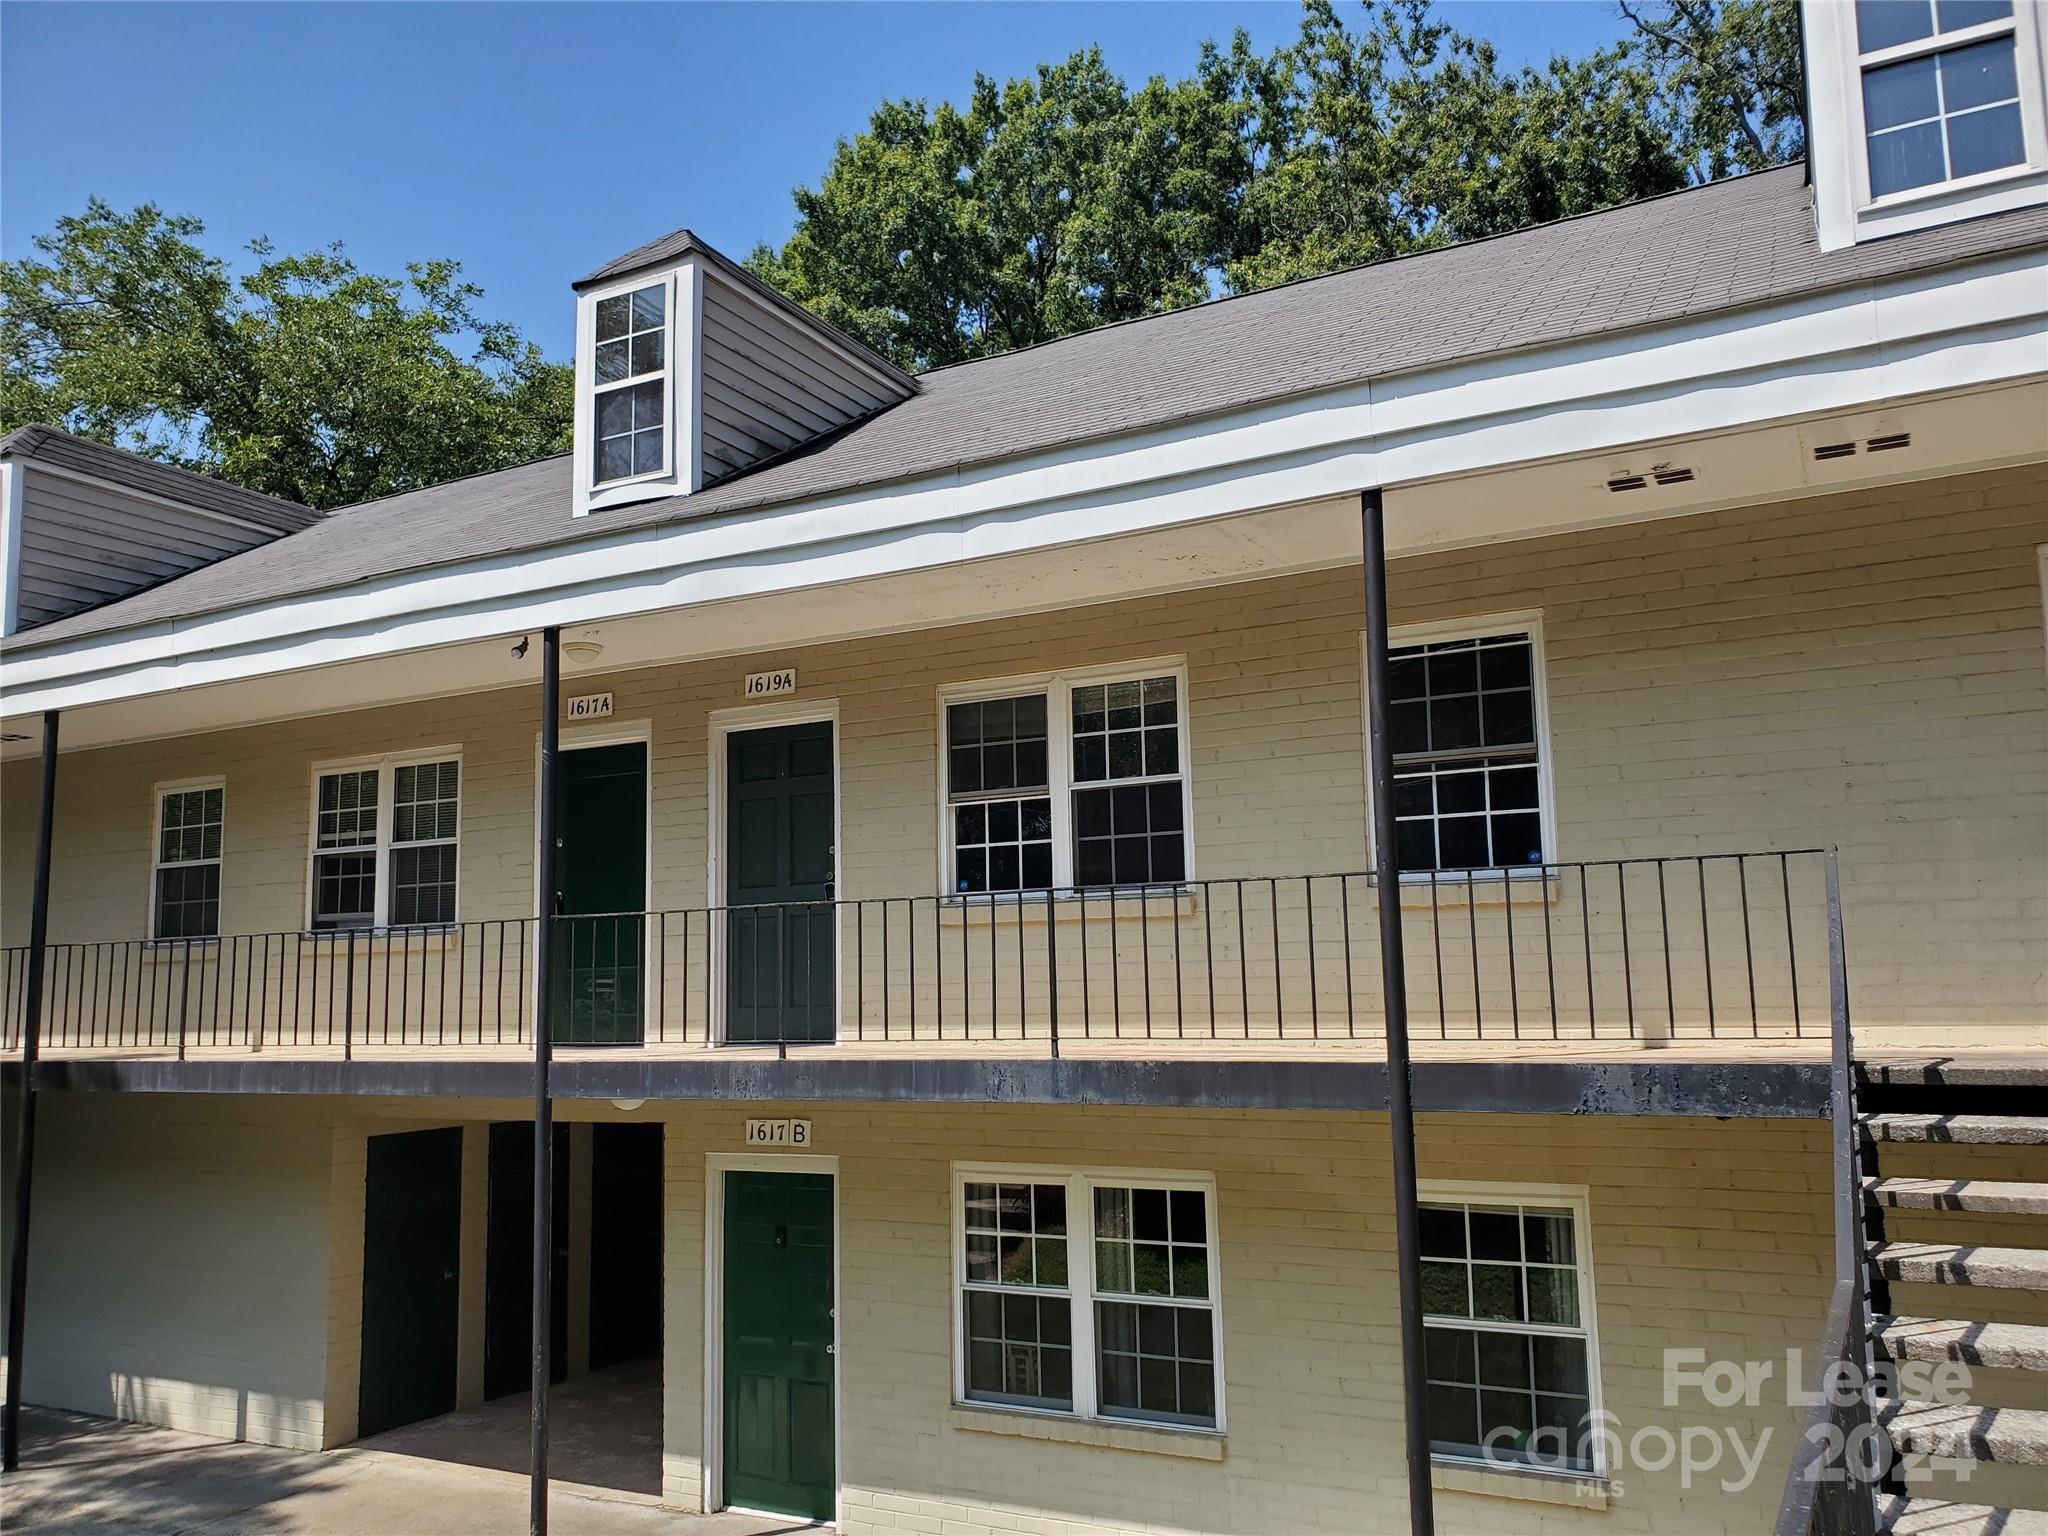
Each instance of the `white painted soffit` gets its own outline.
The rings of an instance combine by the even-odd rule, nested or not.
[[[1383,486],[1394,487],[2048,375],[2048,253],[2032,252],[1689,322],[1390,378],[1125,438],[855,494],[641,527],[554,548],[411,572],[339,589],[79,639],[8,656],[0,683],[0,714],[8,717],[471,642],[485,637],[862,580],[1160,530]],[[1496,539],[1548,531],[1499,526]]]

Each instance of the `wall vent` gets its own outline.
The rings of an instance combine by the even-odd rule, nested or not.
[[[1691,482],[1697,477],[1691,468],[1677,467],[1662,467],[1652,471],[1652,477],[1658,486],[1667,486]]]
[[[1640,475],[1620,475],[1609,479],[1606,483],[1610,493],[1618,493],[1643,489],[1648,483],[1645,477]]]
[[[1872,453],[1907,448],[1912,444],[1911,432],[1900,432],[1873,437],[1865,443],[1866,450]]]
[[[1857,444],[1853,441],[1815,446],[1812,457],[1817,461],[1823,461],[1853,457],[1858,451]]]

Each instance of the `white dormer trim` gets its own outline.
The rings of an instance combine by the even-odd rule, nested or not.
[[[701,349],[703,274],[701,261],[691,256],[665,272],[641,272],[586,290],[577,296],[573,461],[573,514],[579,517],[611,507],[689,493],[702,486]],[[655,286],[663,288],[665,374],[663,381],[664,469],[599,485],[595,482],[596,398],[596,309],[601,300]]]
[[[1948,34],[1866,57],[1861,49],[1854,0],[1806,0],[1803,11],[1809,106],[1809,153],[1819,244],[1823,250],[1842,249],[1864,241],[2048,202],[2048,7],[2043,0],[2015,0],[2013,19]],[[1876,198],[1871,193],[1862,81],[1865,67],[1966,44],[1980,36],[2014,37],[2025,163]]]

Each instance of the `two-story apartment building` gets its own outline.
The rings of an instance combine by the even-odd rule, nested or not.
[[[1440,1530],[1758,1532],[1815,1496],[1851,1529],[2026,1531],[2046,1507],[2048,1116],[2048,137],[2038,5],[1809,7],[1813,162],[908,377],[679,231],[580,281],[574,452],[357,507],[10,638],[2,650],[5,1042],[35,1138],[8,1181],[33,1192],[11,1386],[29,1401],[304,1449],[337,1446],[525,1392],[537,1339],[552,1359],[556,1477],[640,1486],[680,1509],[757,1508],[869,1531],[1394,1531],[1410,1520],[1403,1423],[1423,1423]],[[1825,1354],[1975,1367],[1966,1405],[1892,1389],[1838,1410],[1910,1458],[1876,1494],[1803,1480],[1806,1372]],[[1405,1230],[1390,1122],[1384,916],[1404,954],[1420,1212]],[[1420,1278],[1421,1374],[1404,1387],[1399,1272]],[[1755,1364],[1765,1385],[1731,1395],[1698,1373]]]

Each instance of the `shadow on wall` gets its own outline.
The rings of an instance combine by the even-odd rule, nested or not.
[[[136,1425],[169,1427],[213,1438],[309,1450],[319,1449],[319,1427],[305,1422],[306,1407],[296,1401],[231,1386],[161,1381],[114,1371],[108,1378],[107,1415]],[[257,1424],[252,1436],[252,1414]]]

